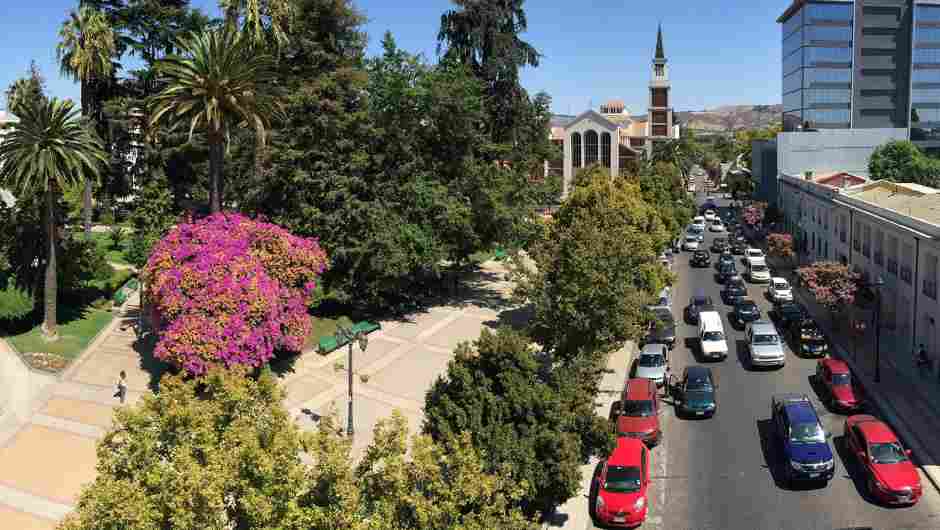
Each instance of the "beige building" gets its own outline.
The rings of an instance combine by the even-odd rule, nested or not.
[[[801,250],[810,261],[829,260],[844,262],[863,275],[863,280],[872,281],[880,276],[885,283],[880,289],[882,326],[894,334],[898,351],[884,353],[909,357],[919,343],[923,343],[930,352],[940,351],[940,335],[936,321],[940,312],[937,293],[940,253],[940,190],[919,185],[881,181],[869,182],[859,177],[839,174],[826,178],[788,175],[780,176],[780,202],[789,231],[799,235]]]

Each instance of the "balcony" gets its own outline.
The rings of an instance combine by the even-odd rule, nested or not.
[[[862,255],[866,257],[870,257],[871,253],[870,245],[866,244],[862,246],[862,252],[861,250]]]
[[[900,277],[905,283],[912,284],[912,275],[910,267],[900,267]]]
[[[856,239],[853,239],[853,250],[857,252],[858,251],[859,251],[861,247],[860,240]]]

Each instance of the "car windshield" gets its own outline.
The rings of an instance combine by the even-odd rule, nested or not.
[[[851,378],[850,374],[846,373],[837,373],[832,375],[832,385],[847,385],[851,384]]]
[[[639,359],[638,364],[642,367],[659,367],[665,365],[665,360],[661,354],[642,354]]]
[[[757,305],[752,302],[750,303],[744,303],[738,304],[738,308],[740,312],[748,313],[752,313],[757,311]]]
[[[756,264],[758,265],[752,265],[750,269],[754,272],[763,272],[768,270],[767,266],[766,265],[762,265]]]
[[[874,443],[869,446],[870,453],[874,462],[878,464],[892,464],[907,461],[908,458],[903,449],[897,442],[891,442],[889,443]]]
[[[687,236],[686,239],[687,242],[693,242],[697,243],[698,241],[697,237],[693,236]]]
[[[761,250],[757,249],[749,249],[748,248],[747,253],[749,257],[761,257],[763,254]]]
[[[623,405],[623,414],[627,416],[636,417],[648,417],[654,415],[653,404],[650,400],[626,400]]]
[[[720,331],[708,331],[703,334],[703,340],[708,341],[716,341],[723,340],[725,335]]]
[[[639,491],[641,486],[641,473],[640,469],[636,467],[614,466],[608,466],[606,478],[604,485],[604,490],[614,492],[626,493]]]
[[[693,298],[693,304],[691,305],[698,306],[702,306],[709,305],[709,301],[707,298],[703,297],[697,297]]]
[[[790,434],[790,441],[796,443],[821,443],[825,442],[825,434],[819,423],[797,423],[791,427]]]
[[[752,339],[753,344],[764,345],[779,344],[779,337],[775,334],[755,334]]]
[[[698,377],[690,377],[687,382],[686,389],[690,391],[709,391],[713,389],[711,382],[708,378],[704,376]]]
[[[787,290],[789,289],[789,285],[785,282],[775,282],[774,285],[774,289],[779,290]]]

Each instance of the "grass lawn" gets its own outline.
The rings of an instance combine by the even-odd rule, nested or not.
[[[81,309],[63,307],[59,306],[58,318],[60,322],[58,326],[59,340],[54,342],[47,342],[42,338],[40,329],[41,323],[23,334],[5,337],[20,353],[42,352],[55,354],[69,360],[77,358],[99,331],[108,325],[114,317],[111,311],[95,309],[89,306]]]
[[[130,243],[130,233],[125,230],[125,236],[121,243],[119,248],[112,248],[112,241],[108,232],[92,232],[92,238],[98,247],[106,253],[108,261],[111,262],[124,265],[130,265],[125,255]],[[75,237],[84,237],[84,232],[80,230],[74,233]]]
[[[304,350],[318,346],[319,338],[335,334],[337,327],[341,324],[346,326],[350,326],[354,323],[348,317],[342,316],[336,319],[319,317],[311,317],[312,327],[304,346]]]

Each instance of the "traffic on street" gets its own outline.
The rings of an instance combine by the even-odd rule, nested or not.
[[[738,236],[729,199],[707,196],[703,176],[695,181],[697,210],[694,225],[681,236],[669,264],[677,280],[661,303],[668,303],[674,328],[660,306],[656,318],[662,322],[638,348],[627,376],[649,378],[649,385],[630,380],[611,414],[621,435],[644,442],[643,449],[620,442],[613,458],[597,463],[585,501],[590,517],[574,518],[587,529],[641,526],[658,529],[731,530],[940,529],[940,496],[924,474],[910,462],[910,453],[860,395],[845,364],[826,358],[827,344],[808,315],[793,299],[792,288],[769,268],[760,252]],[[656,402],[648,403],[651,391]]]

